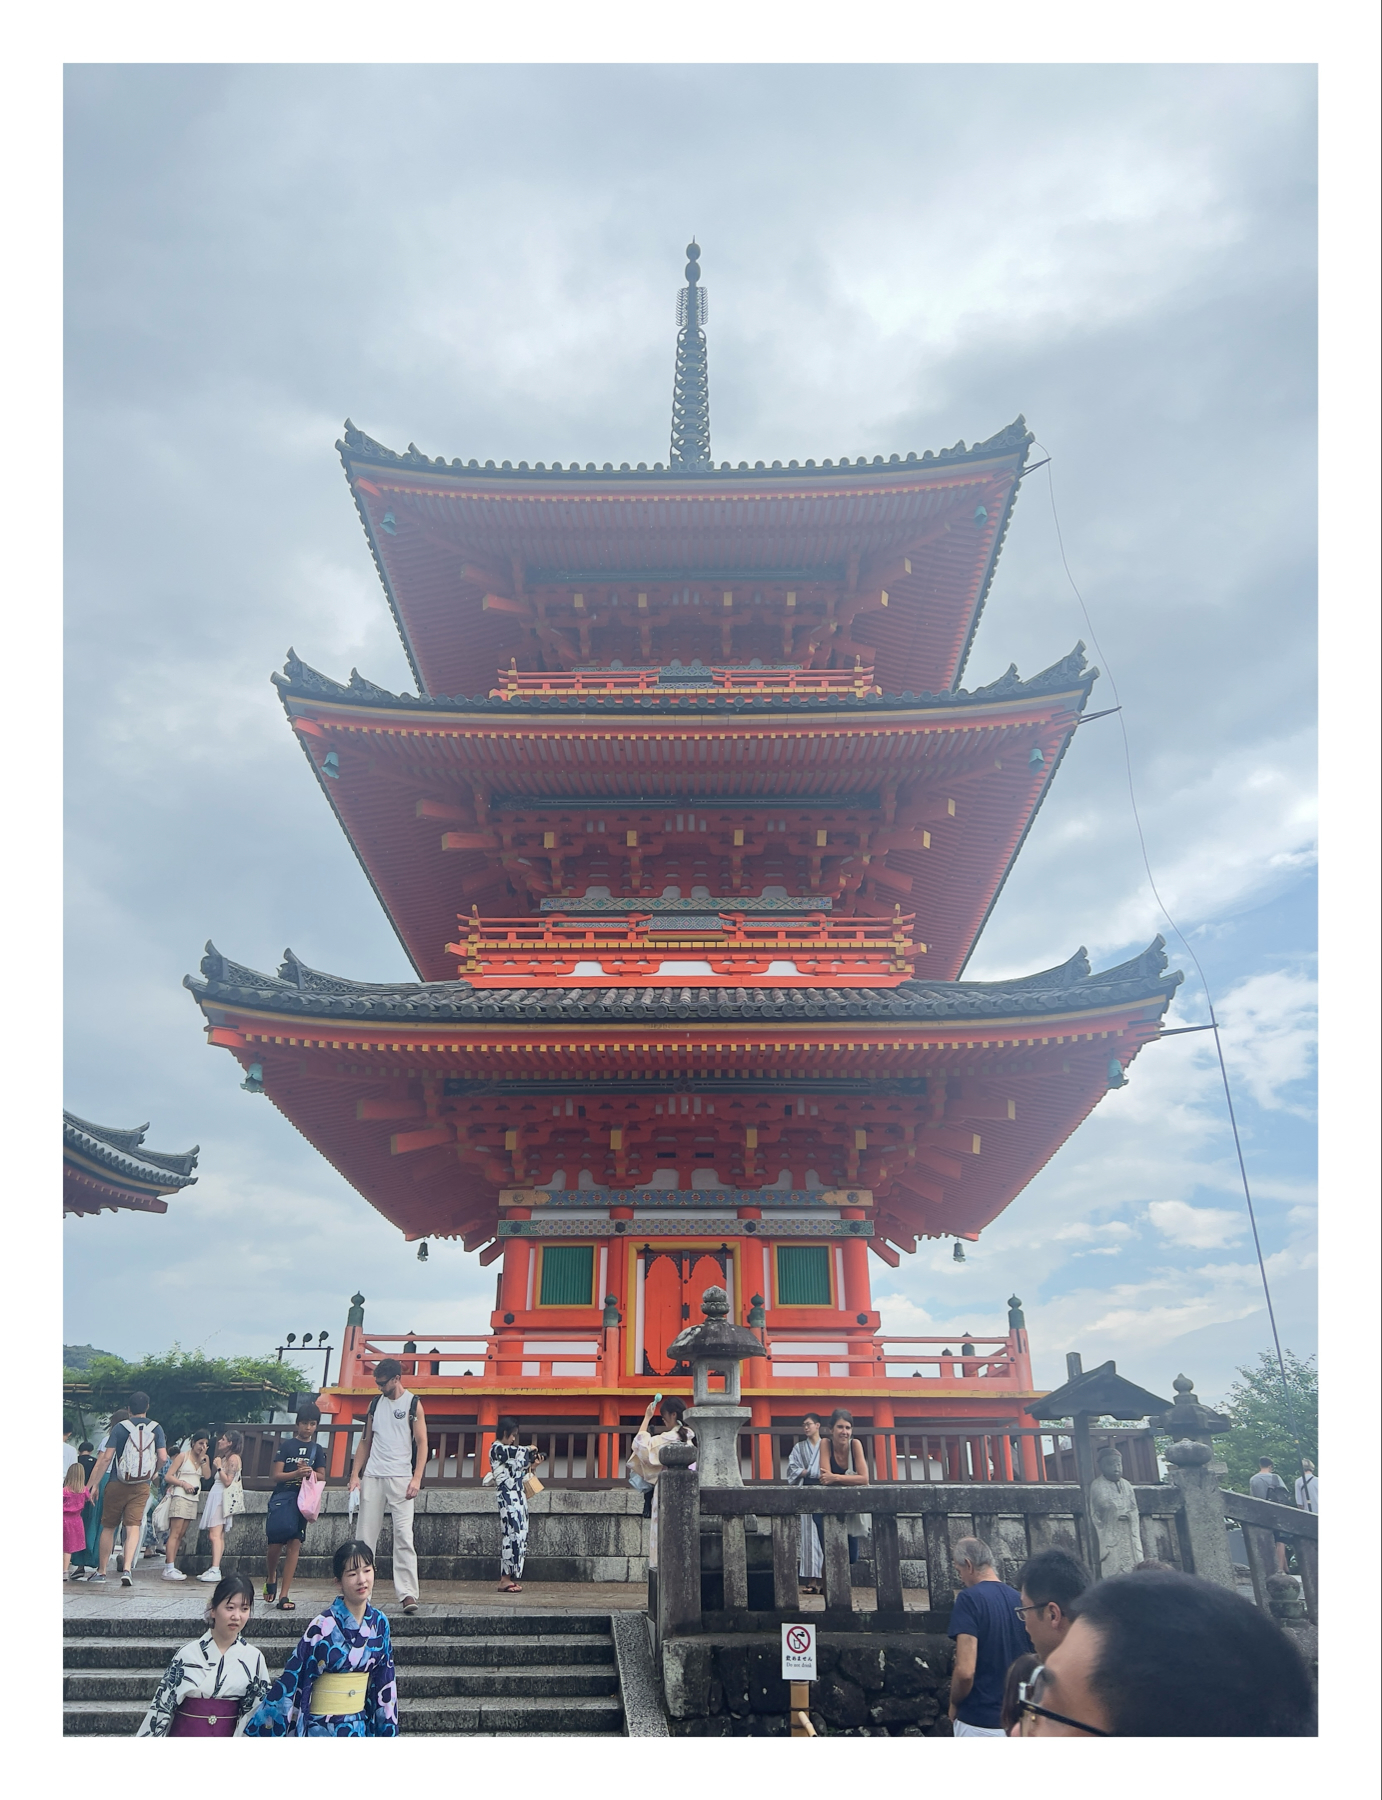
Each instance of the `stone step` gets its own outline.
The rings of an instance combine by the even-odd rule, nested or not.
[[[618,1700],[618,1672],[612,1663],[582,1670],[549,1664],[520,1668],[493,1666],[459,1670],[452,1669],[409,1671],[406,1677],[405,1704],[427,1699],[466,1698],[518,1698],[528,1700],[563,1700],[567,1698]],[[157,1681],[151,1670],[128,1668],[70,1673],[64,1677],[64,1702],[95,1702],[132,1701],[147,1706]]]
[[[623,1715],[618,1696],[559,1699],[508,1697],[480,1701],[450,1698],[409,1700],[400,1698],[400,1727],[405,1735],[587,1736],[622,1737]],[[63,1708],[63,1734],[77,1736],[133,1736],[147,1709],[147,1699],[100,1701],[68,1701]]]
[[[613,1662],[613,1642],[608,1633],[571,1636],[544,1634],[528,1636],[456,1637],[447,1635],[394,1639],[395,1664],[401,1669],[436,1667],[561,1665],[599,1666]],[[64,1642],[63,1665],[67,1671],[123,1670],[164,1670],[174,1654],[193,1634],[70,1640]],[[260,1640],[257,1631],[247,1640],[258,1645],[270,1669],[280,1669],[298,1639]]]
[[[541,1636],[577,1637],[610,1634],[609,1613],[557,1613],[508,1609],[454,1611],[426,1610],[412,1616],[387,1610],[392,1639],[442,1635],[458,1637],[495,1636],[518,1637]],[[118,1616],[72,1616],[64,1619],[64,1638],[145,1637],[186,1642],[206,1629],[202,1612],[190,1608],[184,1617],[122,1611]],[[279,1613],[258,1600],[249,1635],[252,1642],[284,1637],[296,1641],[314,1614],[310,1604],[303,1603],[294,1614]]]

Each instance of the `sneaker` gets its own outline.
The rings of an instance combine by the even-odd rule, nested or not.
[[[165,1564],[162,1573],[162,1579],[170,1581],[183,1581],[187,1579],[184,1573],[179,1570],[172,1564]]]
[[[95,1572],[87,1578],[89,1584],[105,1584],[108,1579],[105,1573],[99,1572]]]
[[[122,1587],[132,1587],[133,1583],[132,1573],[128,1570],[122,1569],[120,1575],[120,1583]]]
[[[204,1583],[213,1583],[218,1582],[221,1578],[221,1572],[219,1567],[212,1567],[197,1577],[198,1580]]]

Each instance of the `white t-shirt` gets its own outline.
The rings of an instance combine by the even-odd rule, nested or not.
[[[413,1473],[413,1431],[409,1416],[414,1397],[406,1390],[402,1389],[393,1401],[381,1393],[373,1412],[372,1443],[364,1475],[382,1478],[401,1476],[411,1477]]]
[[[1297,1476],[1295,1486],[1296,1504],[1298,1508],[1309,1511],[1313,1514],[1318,1514],[1318,1485],[1317,1476],[1312,1473],[1308,1478],[1308,1486],[1306,1478]]]
[[[73,1445],[65,1440],[63,1446],[63,1476],[79,1459],[78,1452]]]

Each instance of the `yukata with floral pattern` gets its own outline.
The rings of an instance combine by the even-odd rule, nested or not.
[[[245,1727],[246,1736],[289,1736],[390,1737],[399,1735],[397,1688],[387,1617],[368,1604],[358,1626],[344,1599],[338,1597],[329,1608],[310,1622],[284,1668]],[[312,1714],[311,1687],[319,1675],[365,1673],[369,1675],[365,1707],[360,1713],[346,1716]]]
[[[523,1482],[539,1458],[539,1451],[533,1447],[495,1441],[490,1447],[490,1462],[497,1492],[501,1535],[501,1577],[515,1581],[521,1581],[524,1566],[529,1525],[529,1516]]]
[[[171,1659],[136,1736],[168,1736],[178,1707],[187,1700],[238,1699],[239,1707],[233,1735],[241,1735],[249,1717],[268,1693],[269,1685],[266,1666],[259,1648],[239,1640],[222,1654],[216,1645],[210,1628],[202,1637],[183,1646]]]

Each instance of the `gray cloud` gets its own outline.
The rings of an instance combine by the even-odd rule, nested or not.
[[[1218,984],[1299,973],[1309,952],[1314,728],[1314,80],[1302,68],[814,68],[72,68],[67,93],[68,1105],[111,1124],[152,1118],[155,1146],[204,1145],[202,1182],[165,1217],[68,1223],[68,1332],[127,1351],[215,1332],[222,1347],[335,1323],[358,1281],[377,1324],[462,1329],[482,1321],[494,1276],[442,1248],[426,1269],[202,1039],[180,980],[209,934],[231,955],[270,967],[288,942],[312,964],[371,979],[404,974],[403,956],[288,736],[267,677],[290,642],[316,666],[404,688],[407,672],[331,446],[346,413],[383,442],[465,457],[653,461],[667,452],[675,294],[686,236],[698,233],[711,297],[712,432],[718,457],[873,455],[983,438],[1021,410],[1051,452],[1066,547],[1120,685],[1153,860]],[[981,976],[1048,966],[1082,942],[1110,961],[1160,928],[1141,873],[1112,719],[1082,729],[970,969]],[[1058,561],[1043,472],[1024,491],[966,680],[1045,665],[1087,632]],[[975,1330],[1001,1317],[1005,1236],[1048,1241],[1106,1164],[1106,1106],[980,1245],[965,1273]],[[1092,1278],[1137,1290],[1169,1262],[1169,1246],[1143,1227],[1093,1264],[1065,1245],[1043,1270],[1054,1333],[1097,1314],[1057,1304]],[[1243,1102],[1266,1179],[1309,1184],[1310,1123],[1275,1103],[1260,1071]],[[1263,1341],[1234,1277],[1213,1277],[1222,1317],[1195,1324],[1221,1366]],[[1226,1145],[1197,1137],[1165,1198],[1220,1209],[1238,1204],[1218,1180]],[[950,1280],[928,1253],[879,1282],[942,1317]],[[131,1327],[118,1274],[153,1267],[161,1304]],[[1263,1203],[1274,1252],[1308,1254],[1286,1200]],[[1124,1117],[1122,1155],[1156,1164],[1157,1121]],[[1170,1329],[1149,1291],[1148,1332]]]

